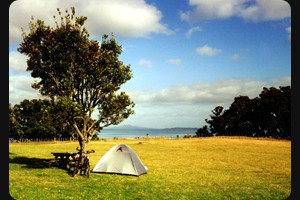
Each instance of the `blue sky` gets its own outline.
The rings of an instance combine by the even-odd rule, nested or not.
[[[19,0],[12,3],[9,10],[9,32],[10,36],[9,57],[9,101],[13,104],[18,103],[24,99],[43,98],[29,86],[34,81],[26,71],[26,58],[18,53],[16,49],[21,41],[21,27],[28,31],[28,23],[31,16],[44,20],[48,24],[53,24],[52,16],[57,14],[56,8],[66,9],[74,5],[78,14],[88,17],[86,27],[91,34],[92,39],[101,39],[101,34],[113,32],[117,40],[123,46],[123,52],[120,58],[125,64],[130,64],[134,77],[121,88],[127,92],[136,104],[135,109],[136,114],[130,117],[122,123],[139,126],[159,128],[178,127],[202,127],[214,108],[219,105],[228,108],[235,96],[246,95],[252,98],[257,97],[264,87],[275,87],[291,85],[291,10],[287,2],[280,0],[182,0],[175,1],[161,0],[130,0],[126,1],[118,0],[54,0],[50,2],[45,0]]]

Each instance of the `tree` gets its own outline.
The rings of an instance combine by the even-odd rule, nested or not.
[[[122,52],[122,48],[116,41],[113,36],[103,35],[101,45],[95,40],[90,40],[88,32],[84,26],[87,17],[75,15],[75,8],[71,6],[71,14],[67,9],[64,17],[59,9],[57,9],[60,19],[59,23],[54,15],[56,27],[46,26],[43,20],[34,21],[33,17],[29,24],[30,31],[27,35],[23,30],[23,40],[18,49],[19,52],[28,56],[27,65],[27,71],[31,72],[31,76],[40,79],[32,85],[33,88],[38,89],[41,94],[55,102],[67,113],[65,119],[72,127],[77,136],[81,150],[86,151],[88,143],[96,132],[107,126],[119,123],[135,112],[133,110],[134,104],[125,92],[118,92],[122,84],[123,84],[132,78],[130,65],[125,65],[119,60],[119,56]],[[98,117],[94,115],[98,112]]]
[[[228,109],[223,111],[223,107],[218,106],[212,111],[213,115],[210,115],[211,119],[205,119],[206,123],[208,123],[211,132],[216,135],[241,135],[253,137],[268,137],[290,139],[291,137],[291,89],[290,85],[285,87],[280,87],[277,89],[273,87],[267,88],[264,87],[258,98],[251,99],[247,96],[243,96],[235,97],[233,102]],[[207,128],[205,125],[204,127],[199,129],[196,133],[197,136],[203,136]]]
[[[250,98],[247,96],[240,96],[234,98],[234,102],[231,105],[229,109],[230,116],[231,120],[232,118],[231,123],[232,130],[231,131],[233,135],[249,135],[250,131],[251,131],[252,125],[251,121],[249,121],[249,113]]]
[[[207,125],[205,125],[201,128],[199,128],[195,133],[197,138],[198,137],[205,137],[212,136],[212,135],[208,130],[208,129]]]
[[[57,106],[57,104],[50,101],[46,99],[40,100],[42,99],[37,100],[37,99],[30,100],[24,99],[20,104],[16,104],[13,108],[10,103],[9,108],[9,134],[11,138],[18,139],[26,138],[27,139],[48,138],[46,139],[55,138],[69,138],[73,136],[70,125],[69,123],[65,122],[66,111],[61,109],[61,106]]]
[[[223,125],[223,123],[224,125],[222,116],[223,108],[222,106],[218,106],[213,109],[215,110],[212,110],[213,115],[210,115],[211,120],[205,119],[206,123],[210,124],[209,127],[212,133],[215,134],[222,135],[224,129]]]
[[[10,103],[9,105],[9,136],[10,138],[19,139],[22,137],[23,133],[21,126],[19,122],[16,114],[16,110],[14,108]]]
[[[267,131],[269,135],[272,135],[272,137],[286,138],[290,138],[291,130],[291,86],[285,87],[279,87],[279,89],[273,87],[267,88],[263,88],[263,90],[260,94],[262,115],[264,119],[264,123],[262,124],[263,128]]]
[[[29,139],[42,138],[49,138],[53,137],[52,135],[56,133],[55,128],[53,125],[53,117],[52,119],[45,115],[43,109],[44,106],[50,103],[50,101],[48,100],[35,100],[37,99],[30,100],[24,99],[20,104],[16,104],[13,108],[13,113],[15,117],[15,124],[17,124],[19,133],[23,133],[18,136],[10,136],[16,139],[20,139],[25,138]]]
[[[63,107],[56,101],[52,101],[52,102],[48,104],[48,103],[43,106],[42,110],[44,117],[45,121],[46,119],[45,123],[49,123],[49,121],[55,130],[55,132],[51,135],[54,139],[63,138],[70,138],[74,136],[71,125],[70,124],[66,119],[68,118],[67,116],[68,114],[67,110],[61,108]]]

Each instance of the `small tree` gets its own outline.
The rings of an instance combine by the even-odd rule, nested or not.
[[[104,127],[119,123],[135,112],[133,110],[134,104],[125,92],[117,92],[123,84],[132,78],[130,65],[125,65],[119,60],[119,56],[122,52],[121,46],[116,41],[113,36],[103,35],[101,45],[95,40],[90,40],[88,32],[84,26],[87,17],[80,16],[80,17],[75,16],[75,8],[71,6],[71,14],[67,9],[65,16],[62,16],[60,9],[57,9],[60,20],[60,24],[54,15],[56,27],[46,26],[43,20],[37,20],[35,23],[33,17],[29,24],[30,31],[27,35],[23,30],[23,41],[18,49],[19,52],[28,56],[27,65],[27,71],[31,72],[31,76],[35,78],[39,78],[39,81],[33,84],[32,87],[39,90],[41,94],[49,98],[64,110],[64,115],[65,119],[72,127],[77,136],[81,150],[86,151],[87,145],[97,130],[99,131]],[[96,111],[98,112],[98,117],[94,116]]]
[[[213,109],[215,110],[212,110],[213,115],[210,115],[211,120],[205,119],[206,123],[210,124],[209,127],[212,133],[215,134],[222,135],[223,133],[223,117],[222,119],[223,108],[222,106],[218,106]]]
[[[195,133],[197,138],[198,137],[205,137],[212,136],[212,134],[208,131],[208,127],[209,126],[205,125],[201,128],[199,128]]]

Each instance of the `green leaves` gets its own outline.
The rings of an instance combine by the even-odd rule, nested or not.
[[[79,24],[77,25],[82,26],[87,19],[87,17],[77,17],[76,20],[76,24]]]
[[[30,100],[24,99],[20,104],[16,104],[11,110],[11,114],[10,123],[11,125],[10,136],[16,139],[25,138],[31,139],[42,138],[51,138],[55,137],[59,135],[63,137],[70,137],[70,124],[66,122],[67,117],[72,115],[68,112],[69,104],[65,107],[60,103],[55,103],[49,100],[35,100],[37,99]]]
[[[54,17],[56,28],[50,28],[41,20],[34,21],[34,19],[29,23],[30,33],[23,33],[23,41],[18,49],[19,52],[28,56],[27,71],[31,72],[32,77],[39,78],[41,80],[32,86],[39,90],[42,95],[47,96],[56,101],[68,115],[62,115],[69,123],[74,125],[75,132],[81,137],[86,137],[96,129],[101,129],[101,126],[108,126],[112,124],[117,124],[130,116],[133,112],[134,103],[130,100],[129,96],[123,92],[116,94],[122,85],[132,78],[132,73],[129,65],[125,65],[119,60],[119,56],[122,52],[122,47],[118,44],[113,35],[103,35],[101,45],[98,41],[89,39],[89,34],[84,25],[88,17],[82,16],[75,16],[75,8],[71,6],[71,13],[66,9],[64,17],[59,8],[57,9],[59,17]],[[91,119],[95,108],[99,108],[99,119]],[[88,138],[82,138],[83,141]],[[56,21],[60,18],[60,22]]]
[[[211,119],[205,121],[209,124],[211,133],[222,135],[238,135],[262,137],[269,137],[290,139],[291,135],[291,86],[281,87],[277,89],[273,87],[269,88],[264,88],[259,97],[251,99],[247,96],[240,96],[235,98],[229,109],[223,111],[223,107],[217,106],[212,112]],[[201,128],[199,132],[204,131]]]

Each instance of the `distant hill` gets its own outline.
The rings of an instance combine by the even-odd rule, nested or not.
[[[185,130],[198,130],[199,128],[183,127],[175,127],[173,128],[166,128],[163,130],[178,130],[176,131]]]
[[[120,126],[113,126],[105,128],[106,129],[112,129],[117,130],[115,129],[124,130],[132,130],[147,129],[152,129],[154,128],[143,127],[128,125],[124,125]]]

